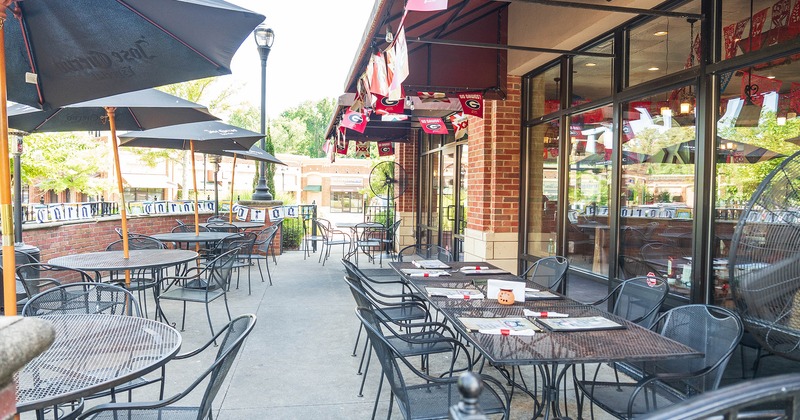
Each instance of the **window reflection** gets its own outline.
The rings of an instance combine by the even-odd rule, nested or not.
[[[666,92],[625,104],[623,110],[622,166],[619,239],[620,244],[619,269],[620,277],[626,279],[651,273],[667,279],[671,292],[688,297],[691,284],[692,224],[695,205],[693,201],[696,145],[695,115],[693,107],[681,110],[682,94],[691,90],[687,87]]]
[[[528,218],[528,254],[540,257],[557,254],[556,244],[557,232],[556,212],[558,200],[558,175],[557,166],[560,154],[559,143],[559,125],[557,119],[549,122],[532,127],[528,129],[529,182]]]

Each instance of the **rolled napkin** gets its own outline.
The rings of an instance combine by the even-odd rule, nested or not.
[[[447,298],[450,299],[473,300],[485,299],[484,294],[480,293],[479,294],[475,294],[453,295],[448,295]]]
[[[465,266],[460,269],[460,271],[468,271],[487,270],[491,268],[487,266]]]
[[[527,286],[524,290],[526,291],[524,292],[538,292],[541,290],[533,288],[527,288]]]
[[[449,276],[449,273],[443,272],[428,272],[424,273],[417,273],[409,274],[409,277],[432,277]]]
[[[569,314],[562,313],[550,311],[540,311],[540,312],[528,310],[529,309],[523,309],[523,314],[527,317],[551,318],[564,318],[569,317]]]
[[[482,329],[478,331],[483,334],[502,335],[528,336],[535,336],[535,331],[530,329],[520,330],[514,331],[516,330],[504,329]]]

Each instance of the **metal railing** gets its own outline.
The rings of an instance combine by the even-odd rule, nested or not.
[[[317,214],[316,203],[309,205],[302,205],[298,206],[298,218],[286,218],[281,225],[281,253],[285,250],[299,250],[302,242],[303,236],[308,232],[313,229],[315,235],[316,225],[310,221],[316,220]]]
[[[66,203],[53,203],[45,204],[39,203],[23,204],[22,223],[43,223],[78,220],[84,220],[119,214],[119,203],[101,201]],[[175,201],[136,201],[127,203],[127,213],[132,216],[146,214],[186,214],[194,211],[194,202],[190,200],[179,200]],[[207,200],[199,200],[198,205],[200,212],[214,211],[214,202]]]

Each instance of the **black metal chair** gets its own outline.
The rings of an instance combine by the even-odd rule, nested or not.
[[[384,248],[386,252],[394,261],[395,257],[394,249],[397,238],[397,233],[402,221],[401,218],[390,225],[386,230],[385,235],[382,241],[384,244]]]
[[[559,292],[565,295],[566,289],[564,282],[569,266],[569,262],[565,257],[557,256],[552,256],[539,259],[524,271],[520,276],[538,285],[545,286],[548,290]]]
[[[304,260],[311,255],[310,254],[311,249],[317,244],[323,245],[324,238],[319,230],[317,222],[320,220],[326,222],[327,226],[330,226],[330,222],[328,222],[324,219],[319,218],[315,219],[304,217],[302,221],[303,233],[302,245],[304,253],[303,256]],[[322,252],[322,248],[320,248],[320,252]]]
[[[206,225],[207,229],[212,232],[219,232],[236,233],[240,230],[234,225],[226,221],[209,221]]]
[[[321,261],[323,266],[329,257],[331,251],[331,247],[341,245],[342,249],[343,257],[347,254],[346,250],[351,244],[351,236],[344,232],[332,228],[322,219],[317,219],[317,223],[318,231],[322,237],[322,247],[320,251],[319,261]]]
[[[404,419],[448,419],[450,406],[461,399],[457,385],[458,377],[453,376],[441,377],[433,377],[419,370],[394,348],[376,327],[378,322],[374,313],[367,309],[359,308],[356,313],[366,331],[373,350],[381,365],[383,374],[391,387],[394,398],[390,402],[389,411],[390,415],[395,400]],[[509,396],[501,383],[489,376],[481,375],[482,380],[486,386],[479,398],[478,402],[485,414],[502,413],[505,419],[509,418]],[[457,355],[466,358],[466,366],[472,366],[472,361],[464,344],[454,340],[454,345],[458,347]],[[405,369],[425,382],[412,385],[404,376]]]
[[[619,255],[619,265],[621,278],[626,279],[630,279],[643,276],[646,276],[651,273],[658,277],[662,277],[667,274],[662,267],[657,267],[642,259],[627,255]]]
[[[116,271],[110,273],[110,282],[117,284],[129,290],[137,292],[137,296],[143,308],[146,317],[148,313],[146,290],[151,289],[155,300],[160,289],[159,285],[162,275],[161,271],[157,269],[138,269],[136,270],[130,270],[130,284],[125,283],[125,271]],[[129,250],[158,249],[166,249],[166,245],[157,239],[148,236],[135,234],[129,234]],[[110,244],[106,247],[106,251],[119,251],[123,250],[123,240],[121,239]]]
[[[59,286],[65,283],[88,282],[95,282],[100,274],[93,276],[84,271],[56,265],[32,262],[31,263],[19,265],[16,270],[16,277],[18,281],[22,285],[26,295],[24,302],[26,303],[34,296],[53,287]],[[18,312],[22,313],[22,307]]]
[[[269,258],[271,253],[272,255],[273,262],[277,264],[277,261],[275,257],[274,246],[273,242],[279,231],[282,225],[282,220],[266,228],[257,233],[257,237],[251,249],[246,251],[251,261],[254,261],[258,268],[263,283],[265,281],[262,268],[259,261],[264,260],[269,280],[270,286],[272,285],[272,281],[269,266]]]
[[[384,241],[387,231],[386,227],[382,225],[374,223],[358,223],[354,228],[358,238],[354,238],[355,242],[355,255],[356,265],[358,265],[359,254],[362,252],[366,254],[370,262],[374,262],[376,252],[379,258],[381,268],[382,264],[383,249],[385,244]]]
[[[451,252],[445,248],[438,245],[426,244],[414,244],[403,247],[398,253],[398,260],[401,262],[406,262],[418,259],[426,259],[424,260],[437,259],[443,262],[450,262],[454,260]]]
[[[16,291],[17,313],[21,312],[24,305],[32,295],[29,296],[23,283],[21,275],[17,273],[16,276]],[[19,249],[15,249],[15,274],[16,272],[16,268],[26,264],[39,263],[38,259],[33,255],[27,252],[21,251]],[[38,273],[35,271],[27,268],[24,274],[26,278],[32,278],[36,277]],[[2,266],[2,261],[0,261],[0,274],[1,276],[3,271]]]
[[[238,317],[230,322],[205,345],[194,351],[176,356],[174,359],[180,360],[195,356],[203,351],[213,343],[224,333],[222,340],[213,363],[193,382],[184,390],[168,398],[153,402],[112,403],[99,405],[88,410],[80,415],[79,419],[184,419],[200,419],[211,418],[212,404],[233,364],[233,363],[245,340],[252,331],[256,321],[255,315],[247,314]],[[177,406],[174,404],[183,399],[208,378],[208,382],[205,388],[199,406]]]
[[[141,316],[141,310],[136,300],[131,292],[117,285],[93,282],[76,282],[50,288],[30,298],[23,308],[22,316],[39,316],[59,314],[101,314]]]
[[[229,221],[228,217],[220,216],[210,216],[207,220],[208,223],[219,222],[229,222]]]
[[[652,420],[679,420],[720,419],[800,419],[800,374],[794,373],[763,378],[749,381],[725,387],[693,397],[685,401],[656,412],[648,414],[647,419]]]
[[[659,360],[639,363],[643,377],[634,382],[610,382],[591,380],[582,380],[574,376],[577,388],[592,404],[592,411],[594,404],[618,418],[632,418],[663,408],[704,392],[716,389],[720,382],[724,369],[743,333],[742,323],[737,314],[725,308],[707,305],[685,305],[670,310],[655,320],[653,329],[661,334],[696,350],[702,356],[689,358]],[[582,398],[578,398],[578,411],[582,412]]]
[[[204,267],[193,267],[189,269],[186,276],[165,277],[163,281],[170,282],[163,292],[159,294],[157,309],[160,315],[168,322],[161,305],[161,300],[183,301],[183,309],[181,331],[184,331],[185,324],[186,306],[187,302],[193,302],[205,304],[208,321],[212,336],[214,335],[214,331],[210,313],[209,304],[222,296],[229,321],[231,316],[227,300],[226,290],[231,278],[233,267],[236,261],[238,249],[233,249],[219,256]]]

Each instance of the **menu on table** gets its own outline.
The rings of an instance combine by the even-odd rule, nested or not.
[[[464,288],[448,288],[430,287],[426,287],[426,290],[429,296],[433,296],[446,297],[452,299],[483,299],[484,297],[483,293],[476,289]]]
[[[486,334],[513,335],[532,335],[536,332],[542,330],[526,318],[519,317],[483,318],[458,317],[458,319],[465,327],[469,332],[478,332]]]
[[[624,329],[625,326],[601,316],[592,316],[588,317],[558,318],[538,318],[536,321],[551,331],[584,331],[601,330]]]

